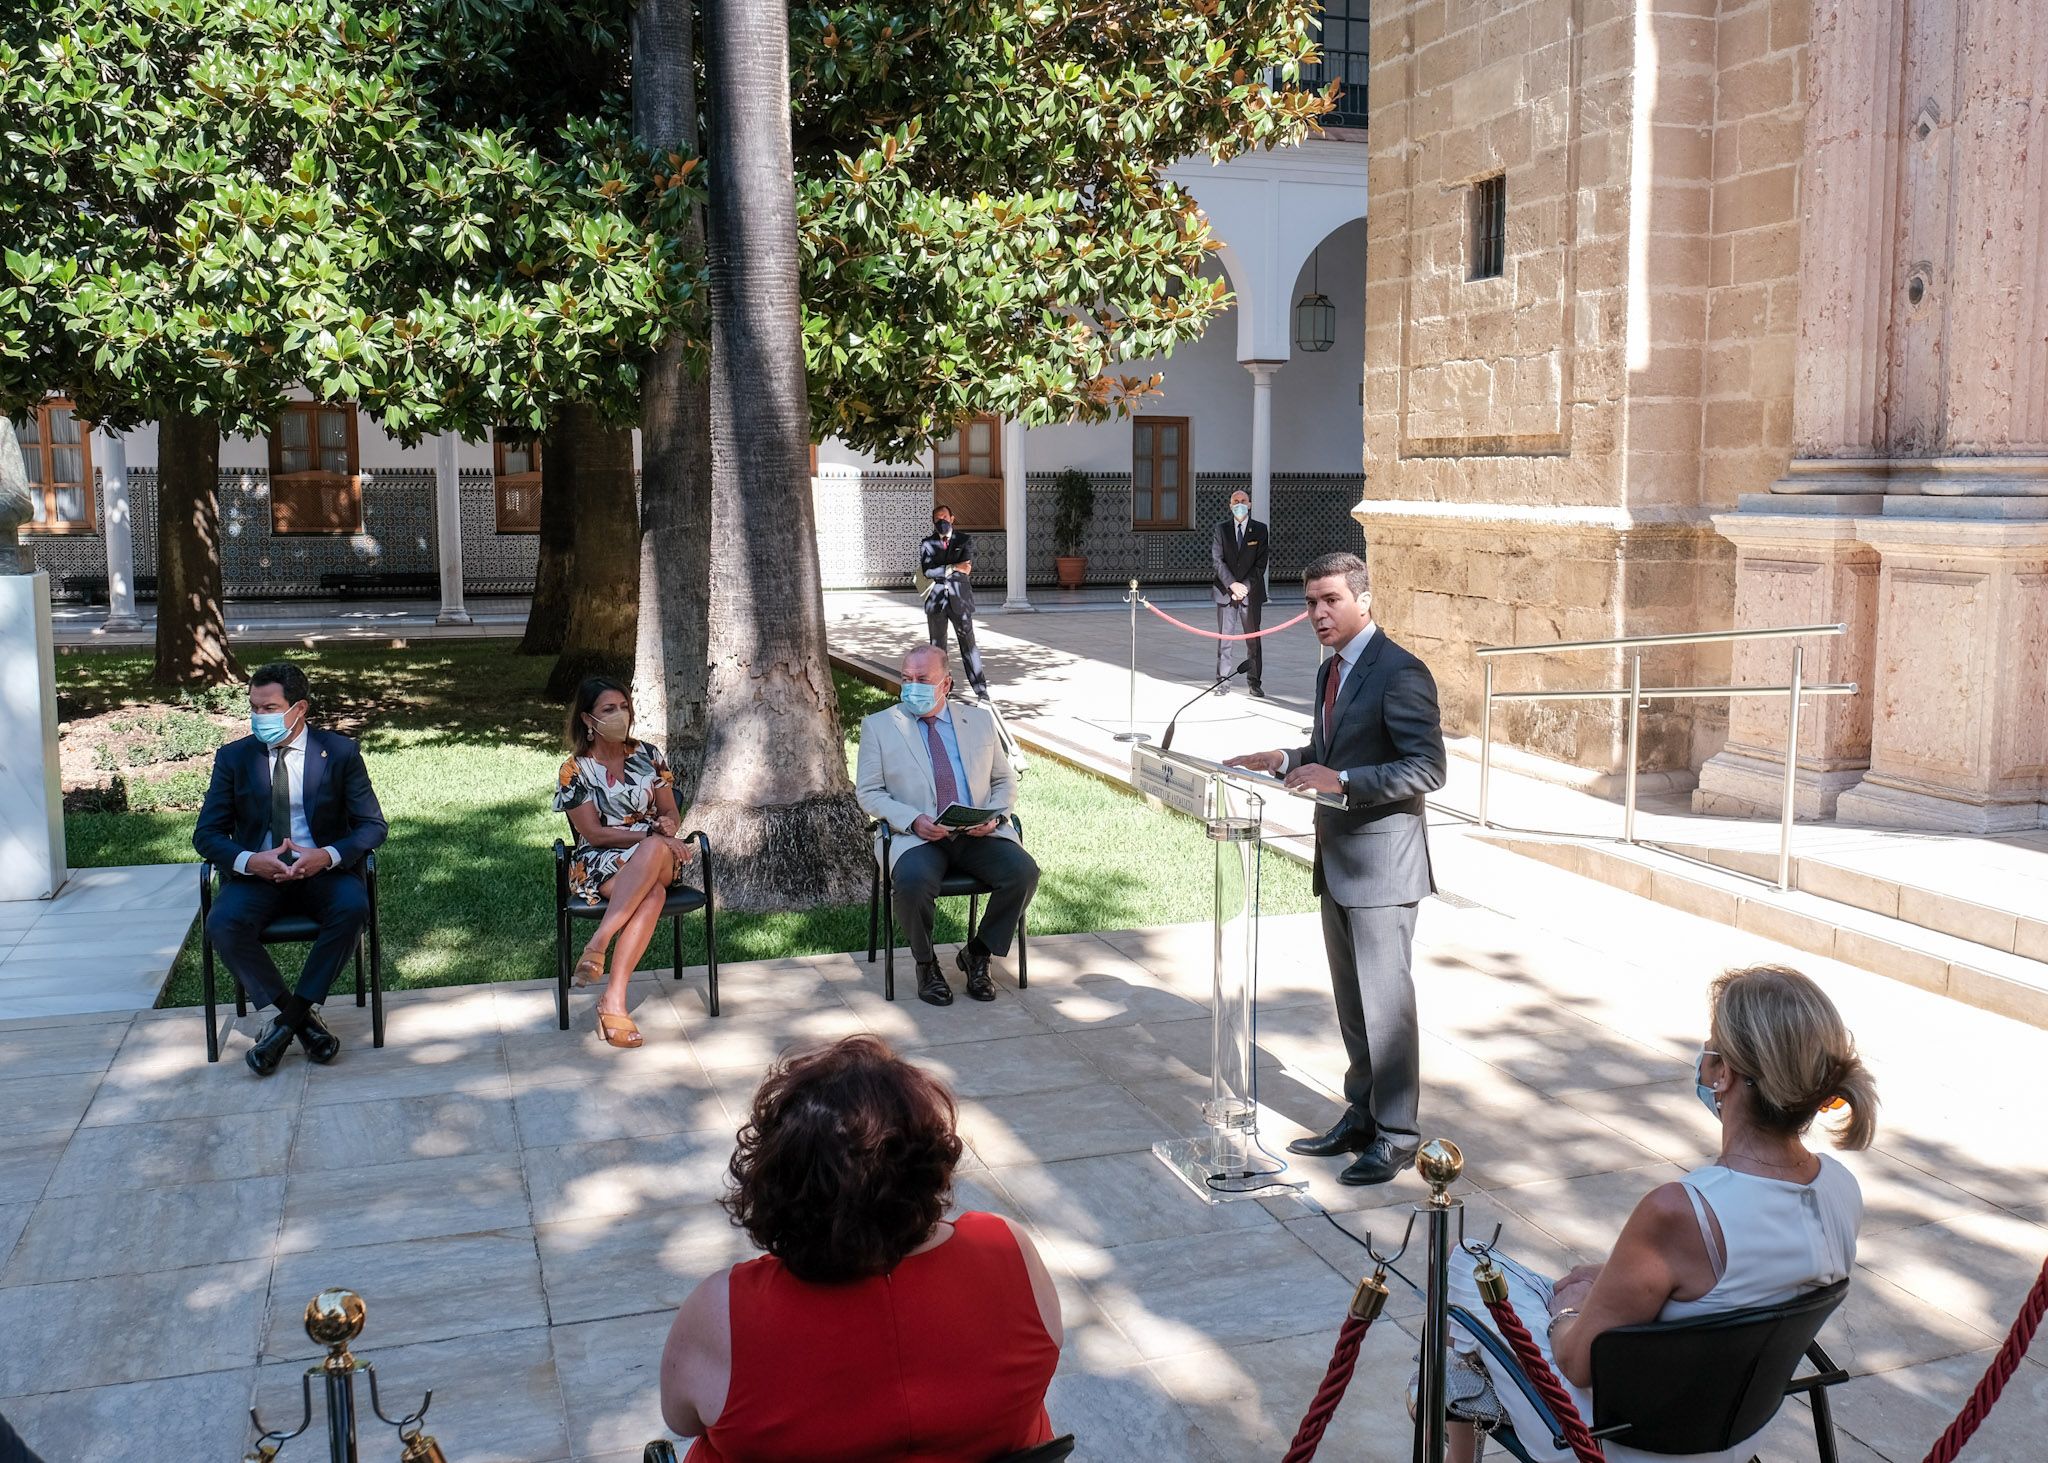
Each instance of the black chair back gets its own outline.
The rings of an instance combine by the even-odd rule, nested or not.
[[[1783,1403],[1799,1363],[1847,1292],[1846,1278],[1782,1303],[1685,1320],[1613,1328],[1594,1338],[1592,1349],[1593,1432],[1647,1452],[1674,1454],[1712,1453],[1751,1437],[1770,1421]]]

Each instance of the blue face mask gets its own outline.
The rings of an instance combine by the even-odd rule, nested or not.
[[[1245,521],[1248,517],[1250,509],[1248,504],[1236,503],[1229,506],[1234,518],[1240,522]]]
[[[904,708],[914,716],[923,717],[935,712],[938,702],[938,692],[935,686],[923,683],[905,682],[900,689],[900,701]]]
[[[250,720],[253,734],[267,746],[274,747],[287,741],[289,737],[287,713],[263,712],[252,712]]]
[[[1703,1051],[1696,1061],[1696,1093],[1703,1105],[1718,1119],[1721,1112],[1720,1102],[1713,1087],[1704,1078],[1704,1061],[1709,1052]]]

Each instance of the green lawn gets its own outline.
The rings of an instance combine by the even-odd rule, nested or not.
[[[434,642],[407,649],[340,647],[290,651],[314,683],[319,720],[359,735],[392,833],[379,859],[387,986],[398,988],[537,978],[552,974],[552,842],[568,825],[548,808],[560,760],[562,711],[540,694],[550,662],[516,655],[509,641]],[[1209,917],[1212,845],[1192,820],[1153,811],[1136,798],[1048,759],[1034,758],[1018,807],[1044,875],[1030,916],[1033,933],[1110,930]],[[155,780],[141,802],[160,811],[72,812],[65,821],[71,862],[78,866],[193,861],[189,836],[206,761],[203,752],[183,770]],[[729,962],[866,948],[865,903],[789,914],[721,916],[721,958]],[[67,720],[129,708],[191,709],[147,686],[148,656],[83,653],[59,657],[61,707]],[[1307,871],[1275,855],[1265,860],[1264,908],[1287,913],[1313,907]],[[842,677],[839,687],[851,761],[860,717],[890,703],[884,692]],[[196,929],[181,955],[161,1004],[190,1005],[199,999]],[[964,901],[946,901],[940,916],[940,939],[964,937]],[[701,921],[684,921],[686,964],[702,961]],[[644,964],[665,968],[668,942],[657,936]],[[173,752],[189,750],[189,717],[181,717]],[[288,971],[298,951],[286,946],[277,952]]]

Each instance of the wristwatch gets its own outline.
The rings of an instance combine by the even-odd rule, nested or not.
[[[1348,795],[1348,770],[1339,770],[1337,774],[1337,778],[1340,787],[1340,791]]]

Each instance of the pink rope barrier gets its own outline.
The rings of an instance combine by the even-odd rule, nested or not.
[[[1292,619],[1281,624],[1257,631],[1238,634],[1224,634],[1188,624],[1161,610],[1148,600],[1141,599],[1140,603],[1158,617],[1190,633],[1220,641],[1244,641],[1274,634],[1306,621],[1309,612],[1305,610]]]

